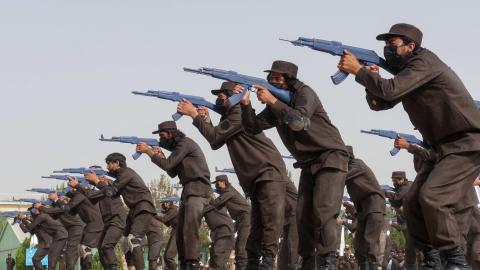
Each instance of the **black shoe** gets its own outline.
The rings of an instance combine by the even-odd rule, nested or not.
[[[430,249],[426,250],[423,250],[424,258],[423,263],[422,270],[441,270],[444,268],[443,267],[439,251],[435,249]]]
[[[451,250],[447,251],[443,253],[446,261],[446,265],[445,270],[470,270],[472,269],[468,264],[467,260],[466,260],[464,252],[461,248],[458,247]]]
[[[263,255],[262,260],[258,268],[258,270],[272,270],[274,265],[275,259],[274,257],[268,257],[264,256]]]
[[[301,270],[315,270],[315,256],[310,256],[308,257],[302,258],[302,263],[300,269]]]
[[[316,256],[316,260],[317,270],[337,270],[336,263],[337,260],[335,252],[331,252],[324,255],[318,255]]]

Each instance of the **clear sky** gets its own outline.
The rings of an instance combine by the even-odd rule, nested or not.
[[[382,55],[383,44],[374,39],[377,34],[388,30],[392,23],[407,22],[418,26],[424,33],[423,46],[435,52],[458,73],[474,98],[480,99],[480,79],[474,66],[479,60],[477,50],[480,25],[478,1],[253,1],[74,1],[45,1],[0,1],[0,150],[0,171],[2,175],[0,198],[27,196],[25,189],[33,187],[53,187],[57,182],[39,178],[59,168],[102,164],[106,154],[117,151],[129,156],[128,162],[146,181],[158,177],[161,171],[146,158],[134,161],[129,157],[135,146],[98,142],[99,134],[150,137],[159,122],[169,120],[176,107],[175,103],[151,98],[134,96],[130,92],[150,89],[175,91],[204,96],[214,102],[209,90],[220,86],[219,80],[183,72],[182,67],[213,67],[235,70],[245,74],[262,77],[273,60],[280,59],[296,63],[299,67],[298,77],[313,88],[319,96],[332,121],[339,129],[345,142],[353,146],[357,156],[362,159],[374,170],[380,183],[390,183],[391,170],[406,170],[409,178],[415,178],[411,155],[404,151],[394,158],[388,154],[393,142],[379,137],[360,134],[359,129],[392,129],[417,135],[401,106],[386,112],[371,112],[365,101],[363,88],[350,77],[340,86],[334,86],[328,77],[336,71],[338,58],[306,48],[294,47],[277,39],[282,38],[294,39],[300,36],[340,41],[346,44],[373,49]],[[214,178],[214,167],[231,167],[226,147],[212,152],[206,141],[192,125],[190,119],[184,118],[178,122],[178,127],[200,144],[205,153]],[[273,129],[267,132],[282,153],[288,153]],[[260,109],[264,106],[256,102],[253,107]],[[300,171],[294,170],[293,175],[297,179]],[[292,162],[287,161],[287,167],[292,170]]]

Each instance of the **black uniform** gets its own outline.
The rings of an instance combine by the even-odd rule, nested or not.
[[[285,206],[285,220],[283,228],[282,239],[280,243],[280,250],[278,256],[277,265],[279,270],[294,270],[298,268],[298,263],[299,259],[298,248],[299,241],[297,225],[296,214],[298,194],[296,187],[292,181],[288,181],[287,186],[287,193]]]
[[[21,219],[25,229],[34,234],[39,229],[44,232],[50,236],[52,240],[51,244],[48,248],[48,269],[55,269],[58,260],[66,243],[68,234],[66,229],[62,225],[60,222],[55,220],[47,214],[41,213],[36,215],[31,222],[26,219]],[[42,269],[40,264],[40,269]]]
[[[143,257],[143,248],[142,241],[146,234],[152,218],[156,213],[151,193],[140,176],[133,170],[127,167],[123,167],[114,172],[110,172],[109,175],[115,178],[115,181],[109,183],[102,181],[97,184],[97,187],[105,191],[106,195],[112,198],[118,197],[120,195],[122,196],[123,200],[130,210],[128,214],[125,234],[128,238],[129,248],[132,255],[133,262],[137,270],[140,270],[145,268]]]
[[[39,226],[34,230],[32,231],[29,230],[24,223],[20,223],[20,228],[21,226],[22,231],[26,233],[29,232],[33,234],[37,237],[38,242],[37,249],[35,253],[32,258],[32,262],[34,267],[34,269],[38,270],[39,269],[43,269],[41,262],[44,257],[48,254],[48,250],[52,243],[52,237],[48,234]]]
[[[58,200],[54,202],[53,201],[50,207],[45,207],[43,205],[40,209],[41,212],[48,214],[55,219],[60,221],[61,223],[67,231],[68,235],[66,247],[64,253],[66,268],[68,270],[74,270],[76,264],[79,257],[79,249],[81,242],[85,225],[85,224],[77,214],[72,214],[64,210],[65,202]]]
[[[161,244],[163,240],[163,235],[162,226],[161,222],[154,218],[153,217],[147,233],[148,247],[148,251],[149,269],[152,270],[156,269],[158,267],[159,257],[160,259]]]
[[[337,248],[337,229],[336,218],[340,211],[348,164],[348,153],[337,128],[331,123],[316,93],[308,86],[297,80],[291,88],[293,95],[292,104],[286,104],[279,100],[274,105],[266,107],[260,114],[256,115],[250,104],[246,106],[242,105],[243,122],[245,131],[255,134],[275,126],[284,144],[297,161],[295,167],[302,168],[298,192],[299,196],[298,201],[297,220],[300,241],[299,252],[304,259],[304,265],[312,263],[315,254],[329,257],[327,263],[331,265],[334,261],[335,252]],[[308,128],[296,131],[287,124],[293,118],[308,119],[309,124]],[[318,260],[321,264],[325,260]]]
[[[180,260],[182,264],[193,263],[198,262],[200,258],[199,247],[199,236],[198,231],[200,227],[204,209],[208,203],[208,199],[211,191],[210,184],[210,173],[203,153],[199,146],[192,140],[187,137],[182,137],[177,142],[169,157],[165,159],[157,154],[151,157],[152,162],[156,164],[168,173],[170,177],[178,176],[183,187],[181,199],[181,203],[178,215],[177,238],[177,246]]]
[[[213,149],[218,149],[226,144],[233,165],[243,191],[251,199],[251,227],[246,246],[249,261],[259,260],[261,257],[274,259],[278,251],[278,240],[282,232],[285,202],[287,177],[286,168],[281,155],[273,143],[261,130],[255,134],[246,132],[242,124],[242,111],[239,104],[228,109],[222,116],[219,124],[215,126],[210,123],[205,123],[199,116],[194,119],[193,123],[208,141]]]
[[[468,225],[474,201],[466,201],[464,209],[452,209],[455,203],[464,199],[464,195],[471,191],[472,184],[480,169],[480,114],[477,109],[472,98],[461,81],[455,73],[433,53],[426,49],[418,48],[408,60],[403,68],[391,79],[384,79],[362,67],[355,79],[367,88],[367,98],[370,102],[372,109],[378,110],[389,109],[401,101],[413,125],[419,130],[424,140],[433,150],[437,156],[436,161],[422,166],[408,195],[407,214],[407,220],[409,231],[421,249],[428,249],[432,246],[440,250],[451,250],[461,246],[463,228],[459,228],[455,215],[465,216]],[[376,102],[374,106],[372,99]]]
[[[100,211],[98,205],[93,205],[87,197],[81,191],[72,190],[66,194],[70,199],[65,208],[73,214],[78,214],[82,220],[86,225],[84,229],[81,244],[80,254],[81,256],[81,263],[82,269],[91,269],[93,256],[91,249],[96,248],[104,227]]]
[[[250,206],[244,197],[232,186],[228,185],[225,190],[221,192],[220,196],[212,202],[213,207],[220,208],[226,207],[230,215],[235,222],[235,229],[237,236],[235,246],[235,256],[236,266],[240,267],[245,266],[247,261],[246,246],[247,241],[250,231]]]
[[[118,194],[116,196],[110,197],[105,196],[104,192],[100,190],[96,190],[88,189],[81,185],[77,185],[76,189],[81,192],[94,204],[98,204],[104,225],[102,232],[98,240],[101,265],[106,269],[113,269],[117,267],[117,263],[114,248],[121,238],[126,225],[126,212],[125,207]],[[113,181],[107,180],[106,184],[111,185]]]
[[[168,240],[167,246],[165,248],[165,252],[163,256],[163,260],[165,261],[165,268],[168,270],[173,270],[177,269],[177,264],[175,261],[175,256],[177,256],[177,245],[176,241],[177,233],[177,224],[178,208],[176,205],[172,205],[164,214],[163,216],[155,216],[156,220],[157,219],[167,226],[173,228],[170,232],[170,237]]]
[[[164,254],[164,258],[165,266],[167,270],[177,270],[177,265],[175,259],[176,254],[177,256],[176,236],[176,232],[178,211],[178,206],[172,205],[164,214],[163,216],[155,216],[155,218],[162,222],[167,226],[171,227],[170,235]]]
[[[231,218],[227,212],[226,207],[218,209],[216,208],[209,208],[205,214],[205,220],[210,230],[210,238],[212,242],[210,249],[210,262],[209,266],[216,270],[222,270],[227,269],[227,264],[230,254],[234,247],[234,230],[233,223]]]
[[[385,199],[377,180],[371,169],[361,160],[354,157],[353,150],[348,146],[350,156],[349,169],[346,182],[347,190],[354,204],[356,212],[357,224],[355,235],[355,255],[362,270],[365,268],[365,264],[370,264],[372,268],[377,265],[381,265],[382,261],[378,261],[381,252],[379,244],[381,232],[384,226],[385,204]]]

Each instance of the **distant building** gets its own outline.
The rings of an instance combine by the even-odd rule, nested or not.
[[[14,201],[0,201],[0,212],[11,211],[26,211],[28,207],[29,207],[32,205],[31,203]]]

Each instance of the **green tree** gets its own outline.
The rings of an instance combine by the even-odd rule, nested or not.
[[[177,196],[177,195],[174,190],[174,187],[170,178],[163,174],[161,174],[159,179],[154,179],[149,182],[148,186],[151,192],[153,198],[155,202],[155,205],[157,208],[160,207],[158,200],[162,198],[167,197]]]
[[[21,270],[26,270],[33,269],[33,267],[31,266],[26,266],[26,262],[25,264],[26,258],[26,249],[29,248],[30,242],[31,237],[27,237],[22,243],[20,247],[17,249],[16,256],[15,261],[16,259],[16,266],[15,264],[16,269]]]

